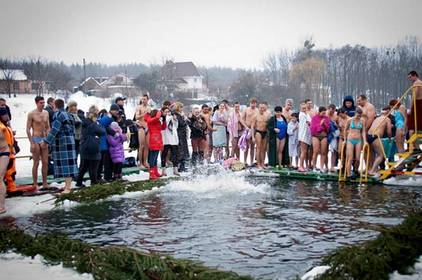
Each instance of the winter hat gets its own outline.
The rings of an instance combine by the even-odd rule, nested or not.
[[[2,116],[8,114],[8,112],[6,108],[4,107],[0,107],[0,116]]]
[[[120,107],[116,104],[112,104],[110,107],[110,111],[119,111],[120,109]]]
[[[110,124],[110,128],[114,130],[113,131],[117,132],[121,132],[121,129],[118,123],[117,122],[113,122]]]

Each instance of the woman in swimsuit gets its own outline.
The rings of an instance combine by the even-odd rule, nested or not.
[[[346,173],[349,178],[351,175],[351,168],[352,162],[354,159],[354,171],[358,170],[359,166],[360,155],[364,142],[366,142],[366,130],[365,121],[362,117],[362,108],[356,108],[356,113],[354,117],[349,120],[346,126],[346,133],[347,137],[346,146]]]
[[[406,115],[407,115],[405,106],[402,105],[398,100],[394,99],[389,102],[390,108],[394,108],[392,114],[394,118],[395,122],[396,132],[395,136],[396,142],[397,150],[399,153],[403,153],[405,151],[404,146],[405,139],[406,133]]]
[[[310,128],[312,137],[312,145],[313,149],[312,166],[316,172],[316,168],[317,158],[320,154],[320,164],[321,170],[324,170],[324,164],[325,164],[328,152],[328,140],[327,138],[330,127],[330,120],[326,113],[327,113],[326,107],[321,106],[318,111],[319,113],[313,116],[311,120]]]

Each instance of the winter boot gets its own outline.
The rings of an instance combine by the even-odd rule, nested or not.
[[[199,165],[203,165],[204,163],[204,153],[202,150],[200,153],[199,151],[198,160]]]
[[[155,166],[153,167],[153,171],[158,179],[159,178],[162,176],[159,172],[158,169],[158,168],[159,167]]]
[[[193,152],[192,155],[191,162],[191,164],[194,168],[197,164],[198,156],[198,152]]]
[[[187,171],[185,163],[185,161],[184,160],[180,161],[180,162],[178,171],[181,172],[185,172]]]
[[[158,178],[153,169],[154,168],[149,168],[149,179],[152,180],[157,180]]]

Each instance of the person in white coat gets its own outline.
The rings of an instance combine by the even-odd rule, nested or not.
[[[300,110],[299,117],[299,122],[298,139],[300,143],[300,152],[301,150],[300,156],[299,167],[298,171],[301,172],[305,172],[304,164],[307,159],[308,155],[308,150],[311,145],[312,136],[311,135],[310,126],[311,118],[309,114],[307,114],[306,109],[307,111],[306,103],[302,102],[300,106],[301,112]]]
[[[173,166],[173,175],[179,175],[178,170],[178,150],[179,140],[177,131],[178,125],[177,117],[171,113],[168,107],[164,107],[162,110],[163,114],[162,118],[166,125],[165,129],[161,131],[162,135],[163,143],[164,147],[161,153],[161,159],[162,175],[166,177],[167,159],[168,154],[170,151],[170,160]]]

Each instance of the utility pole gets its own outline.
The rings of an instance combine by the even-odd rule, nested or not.
[[[128,83],[127,85],[128,81],[128,78],[127,69],[125,65],[125,95],[127,98],[128,94]]]
[[[85,94],[85,88],[86,74],[86,62],[84,57],[83,60],[83,66],[84,78],[83,91]]]

